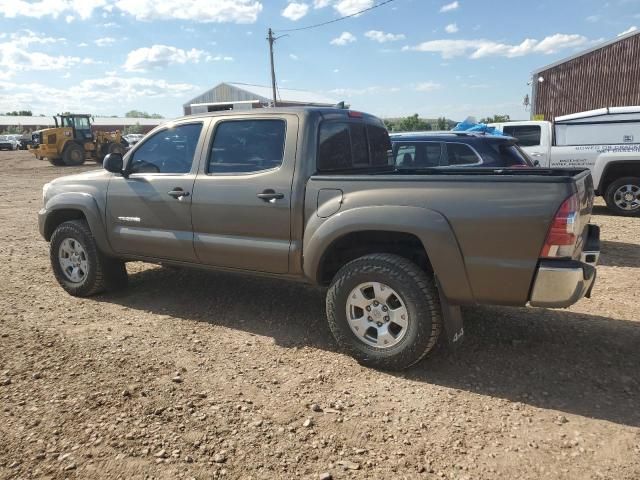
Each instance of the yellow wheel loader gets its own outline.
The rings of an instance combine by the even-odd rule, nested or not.
[[[91,126],[92,115],[84,114],[60,114],[54,117],[55,127],[37,131],[32,133],[32,144],[28,149],[39,159],[48,159],[51,164],[58,166],[75,166],[83,164],[87,158],[101,164],[105,156],[110,153],[124,153],[128,147],[128,142],[124,139],[119,131],[113,132],[100,132],[92,133]]]

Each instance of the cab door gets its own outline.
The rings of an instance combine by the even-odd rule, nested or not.
[[[107,195],[106,221],[109,241],[115,252],[129,255],[194,262],[196,258],[193,246],[193,235],[191,212],[193,186],[202,149],[205,125],[201,120],[171,125],[157,132],[136,146],[127,163],[128,177],[114,176],[110,182]]]
[[[263,117],[219,117],[212,126],[213,134],[200,172],[195,182],[192,207],[195,249],[200,262],[212,266],[280,274],[287,273],[289,269],[288,260],[291,241],[291,197],[298,129],[298,117],[290,114],[276,115],[270,114]]]

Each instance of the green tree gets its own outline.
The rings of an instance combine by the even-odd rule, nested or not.
[[[510,116],[506,114],[504,115],[496,114],[491,117],[486,117],[481,119],[479,123],[486,123],[484,124],[493,123],[500,123],[509,122],[510,120]]]
[[[439,117],[436,121],[436,129],[439,130],[444,131],[442,130],[446,130],[450,129],[448,120],[444,117]]]
[[[22,111],[18,111],[6,112],[5,115],[10,116],[33,116],[33,115],[32,111],[28,110],[24,110]]]
[[[131,110],[125,114],[125,117],[130,118],[149,118],[160,119],[165,118],[161,115],[156,113],[152,114],[143,111]]]
[[[124,136],[125,135],[132,134],[140,134],[144,133],[144,130],[142,126],[138,123],[134,124],[136,125],[130,125],[125,127],[123,131]]]

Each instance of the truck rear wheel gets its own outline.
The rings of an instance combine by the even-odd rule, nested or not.
[[[329,326],[338,344],[362,364],[379,368],[393,370],[405,369],[419,362],[434,349],[442,329],[442,317],[438,293],[434,280],[412,262],[400,256],[389,254],[374,254],[361,257],[345,265],[335,276],[327,294],[326,307]]]
[[[107,290],[117,290],[125,288],[128,280],[125,263],[119,260],[107,257],[99,251],[96,242],[85,220],[74,220],[65,222],[58,226],[51,237],[50,246],[50,259],[54,274],[59,284],[70,294],[74,296],[85,297]]]
[[[607,188],[605,194],[605,201],[609,209],[618,215],[625,216],[636,216],[640,215],[640,177],[623,177],[612,182]]]
[[[70,166],[78,166],[83,164],[85,160],[84,150],[83,147],[76,143],[71,143],[64,149],[63,156],[63,161],[65,165]]]

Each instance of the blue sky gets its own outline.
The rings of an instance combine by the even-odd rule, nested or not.
[[[120,115],[131,109],[160,113],[167,117],[180,116],[183,102],[224,80],[269,85],[269,71],[266,29],[271,26],[275,31],[301,27],[338,18],[376,4],[378,0],[83,0],[0,0],[0,111],[28,109],[48,115],[63,110]],[[344,99],[355,108],[383,116],[418,114],[460,119],[468,115],[510,114],[512,118],[528,118],[522,103],[531,71],[640,25],[640,0],[479,1],[475,0],[396,0],[365,14],[313,30],[294,32],[276,42],[276,69],[280,87],[312,90],[339,100]]]

